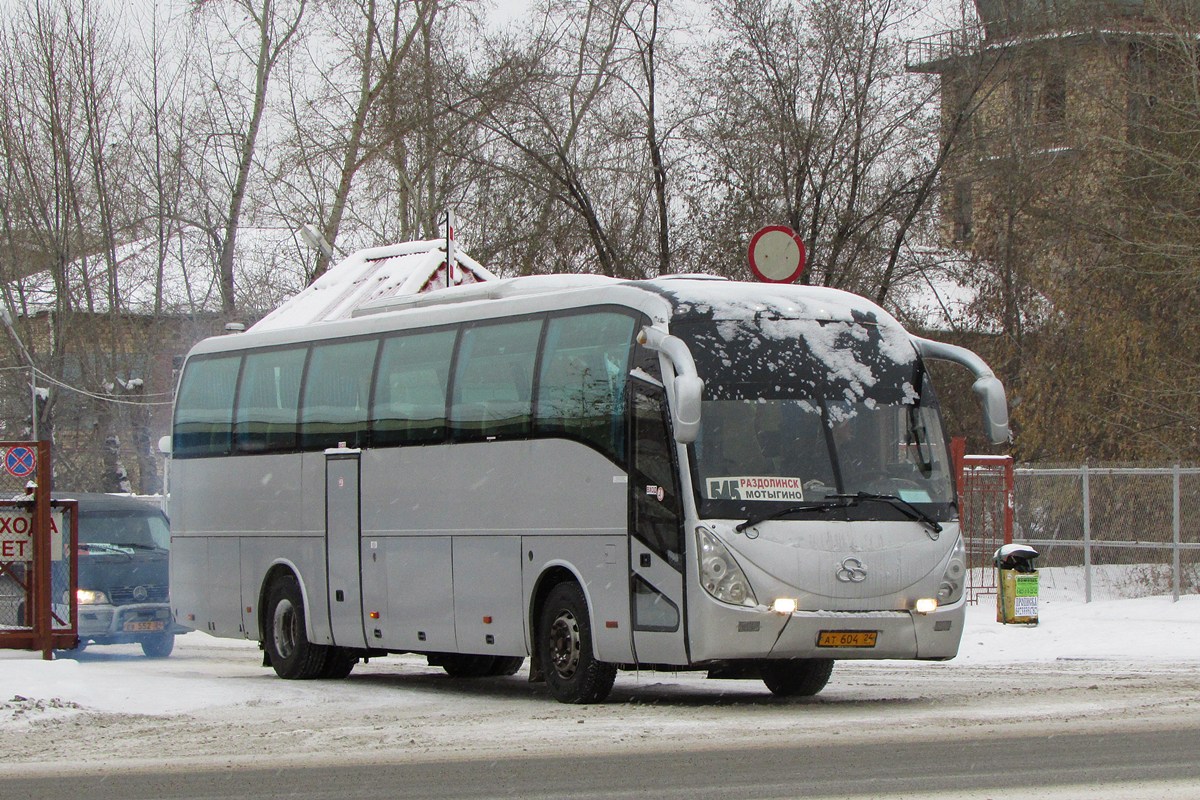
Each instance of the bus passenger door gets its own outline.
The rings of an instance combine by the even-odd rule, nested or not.
[[[667,420],[663,387],[633,378],[630,382],[631,424],[630,504],[631,510],[630,558],[633,637],[635,658],[641,664],[684,664],[688,663],[684,606],[683,517],[673,440]]]
[[[343,647],[366,648],[362,605],[360,548],[360,450],[345,448],[330,448],[326,453],[326,557],[328,573],[328,600],[330,624],[334,643]]]

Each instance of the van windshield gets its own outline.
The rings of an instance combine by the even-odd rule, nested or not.
[[[169,550],[170,542],[169,526],[165,517],[152,511],[121,511],[117,512],[81,512],[78,525],[78,538],[81,545],[109,545],[137,549]]]

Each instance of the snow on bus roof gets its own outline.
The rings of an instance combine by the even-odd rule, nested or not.
[[[250,330],[260,332],[349,318],[361,306],[398,296],[416,295],[436,287],[438,280],[445,281],[445,255],[443,239],[398,244],[358,251],[332,267],[322,276],[253,325]],[[457,260],[463,283],[470,284],[496,280],[496,276],[462,251],[457,249]]]
[[[892,316],[870,300],[844,291],[822,287],[736,282],[718,283],[690,282],[660,284],[677,305],[678,316],[713,322],[718,340],[709,342],[727,367],[733,367],[735,359],[754,359],[753,347],[746,348],[739,346],[759,336],[785,342],[804,341],[809,351],[828,369],[827,380],[846,383],[855,395],[862,396],[865,387],[874,384],[879,377],[875,366],[861,362],[852,347],[847,347],[846,337],[864,341],[871,335],[863,325],[873,323],[881,356],[896,364],[909,364],[915,360],[916,352],[910,336]],[[727,345],[739,342],[738,353],[727,350]]]
[[[672,280],[654,281],[676,303],[678,311],[685,314],[692,312],[716,319],[741,319],[763,314],[781,317],[850,322],[863,317],[873,317],[882,324],[898,325],[895,319],[879,306],[867,299],[845,291],[823,287],[734,281],[692,280]]]

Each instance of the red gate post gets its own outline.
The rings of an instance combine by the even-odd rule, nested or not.
[[[53,589],[52,566],[53,558],[51,528],[51,479],[49,442],[37,441],[37,458],[36,485],[33,492],[34,550],[34,562],[37,568],[36,581],[38,588],[34,598],[36,627],[40,632],[38,637],[44,660],[53,660],[54,639],[53,622]]]

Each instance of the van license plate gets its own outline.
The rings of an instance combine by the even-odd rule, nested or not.
[[[147,632],[162,631],[165,627],[165,622],[161,621],[131,621],[124,624],[124,631],[129,632]]]
[[[875,648],[877,637],[877,631],[819,631],[817,647],[854,648]]]

